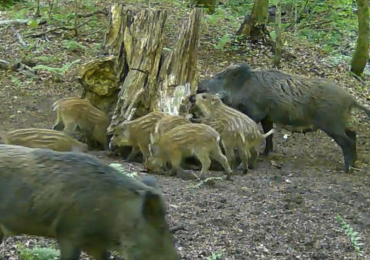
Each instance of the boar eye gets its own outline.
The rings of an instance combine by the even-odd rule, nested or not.
[[[206,95],[202,95],[202,99],[206,99]]]

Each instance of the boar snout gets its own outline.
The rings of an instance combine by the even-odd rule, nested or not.
[[[191,95],[190,94],[189,101],[193,104],[194,104],[196,100],[195,96],[197,95],[195,94]]]

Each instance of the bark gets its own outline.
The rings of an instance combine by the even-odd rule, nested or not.
[[[276,3],[276,7],[275,32],[276,36],[275,53],[273,60],[273,63],[274,67],[279,68],[281,60],[282,48],[281,28],[281,13],[280,0],[277,0]]]
[[[211,14],[212,13],[213,13],[218,6],[220,1],[218,0],[192,0],[191,3],[193,5],[200,7],[208,8]]]
[[[78,80],[84,89],[82,96],[82,98],[86,98],[90,100],[94,105],[108,114],[111,114],[115,106],[117,100],[117,96],[119,92],[119,80],[115,71],[115,64],[116,58],[112,55],[105,57],[96,59],[83,64],[80,68],[78,76]]]
[[[351,71],[358,76],[362,74],[367,63],[369,58],[369,8],[367,0],[357,0],[358,14],[358,35],[357,44],[351,63]]]
[[[83,97],[87,97],[92,103],[106,112],[113,114],[111,124],[108,129],[110,133],[115,126],[125,121],[134,119],[155,110],[160,110],[174,114],[179,114],[180,105],[187,96],[195,92],[198,78],[197,67],[197,54],[199,38],[199,32],[201,9],[194,9],[190,15],[190,21],[183,26],[175,46],[172,51],[163,51],[164,31],[167,14],[165,10],[156,11],[145,9],[135,10],[131,7],[127,8],[120,4],[115,4],[111,7],[110,16],[110,23],[104,41],[103,48],[109,56],[105,58],[95,60],[83,66],[80,72],[80,81],[84,88]]]
[[[246,16],[242,24],[236,33],[236,34],[241,36],[248,37],[252,40],[257,41],[266,37],[266,33],[267,31],[265,25],[267,21],[268,15],[268,10],[269,0],[255,0],[252,10],[251,14]]]

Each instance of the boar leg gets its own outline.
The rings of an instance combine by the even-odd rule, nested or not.
[[[234,148],[232,147],[228,147],[224,146],[225,153],[229,164],[232,169],[236,168],[235,167],[235,163],[236,163]]]
[[[98,141],[102,146],[104,150],[108,150],[109,143],[108,142],[106,134],[99,128],[95,127],[94,132],[93,130],[93,135],[94,139]]]
[[[357,139],[356,135],[357,135],[355,130],[353,129],[351,129],[347,128],[345,132],[348,137],[352,140],[353,140],[355,146],[354,150],[355,148],[354,164],[357,160]]]
[[[343,153],[344,159],[344,173],[348,173],[350,169],[353,165],[356,158],[356,143],[354,139],[353,138],[353,131],[350,130],[350,135],[352,134],[351,138],[347,136],[346,132],[348,132],[348,130],[342,134],[334,133],[327,131],[324,130],[325,133],[334,139],[337,144],[341,147]]]
[[[226,172],[226,179],[229,180],[231,179],[232,171],[232,170],[229,164],[228,160],[226,156],[222,154],[221,148],[218,145],[217,148],[213,151],[210,154],[211,158],[215,160],[221,164]],[[209,168],[210,167],[208,167],[207,172]],[[203,166],[203,162],[202,165]],[[203,167],[202,168],[203,171]],[[202,171],[201,172],[202,174]]]
[[[81,252],[81,250],[73,245],[66,239],[59,239],[58,237],[57,241],[60,249],[61,259],[62,260],[79,260]]]
[[[205,173],[208,172],[211,165],[211,160],[206,152],[202,151],[201,151],[196,154],[196,155],[199,161],[201,162],[202,168],[200,172],[200,176],[198,177],[202,180],[205,179]],[[227,161],[226,157],[224,156],[226,160]],[[221,148],[220,151],[221,153]]]
[[[243,146],[245,147],[239,147],[239,149],[238,150],[242,161],[241,163],[243,171],[244,174],[248,173],[248,169],[249,159],[251,157],[250,150],[249,152],[250,148],[247,146]],[[239,166],[238,169],[240,166],[239,164]]]
[[[62,121],[57,121],[52,127],[53,130],[63,131],[63,130],[65,127]]]
[[[171,161],[170,163],[172,167],[172,169],[170,170],[170,174],[171,176],[175,176],[175,175],[180,178],[184,178],[182,177],[186,174],[184,170],[181,166],[182,161],[182,157],[181,154],[174,152],[173,153],[171,157]],[[200,179],[199,178],[194,172],[193,174],[196,179]]]
[[[250,156],[249,162],[248,165],[249,169],[254,169],[256,165],[257,160],[259,155],[259,153],[256,149],[256,147],[254,147],[249,150]]]
[[[148,159],[150,155],[149,149],[148,145],[140,144],[139,143],[139,148],[143,156],[143,163],[146,164]]]
[[[273,151],[273,133],[266,138],[266,143],[265,148],[263,154],[266,156],[271,152]],[[264,133],[268,133],[273,127],[273,123],[270,119],[266,118],[265,118],[261,120],[261,123]]]
[[[140,151],[138,147],[137,146],[133,146],[131,151],[126,160],[129,162],[132,162],[139,153]]]
[[[83,248],[83,252],[84,250],[88,255],[92,256],[95,260],[106,260],[110,259],[110,253],[104,249],[96,248]]]

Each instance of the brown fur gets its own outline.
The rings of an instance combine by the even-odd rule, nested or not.
[[[185,124],[191,123],[190,120],[189,120],[182,116],[168,115],[166,115],[156,123],[152,132],[154,138],[161,135],[178,126]]]
[[[232,171],[230,167],[227,159],[222,153],[219,142],[220,142],[220,136],[218,132],[211,127],[204,124],[194,124],[190,123],[175,127],[159,137],[159,138],[155,140],[151,137],[152,141],[150,145],[151,158],[150,159],[150,163],[159,167],[164,165],[166,162],[170,162],[172,167],[171,174],[181,174],[183,170],[180,165],[184,157],[194,156],[198,158],[202,165],[202,168],[200,172],[200,178],[204,178],[204,174],[209,170],[211,163],[211,158],[219,162],[225,170],[227,175],[227,179],[231,178]]]
[[[149,154],[148,146],[150,142],[150,134],[158,120],[169,114],[167,114],[159,111],[155,111],[131,121],[126,121],[116,127],[113,132],[113,136],[110,142],[110,146],[119,146],[117,147],[126,146],[132,146],[132,150],[127,159],[129,161],[133,160],[139,151],[143,154],[144,163],[146,164]]]
[[[243,165],[244,171],[247,172],[248,168],[249,160],[253,152],[253,164],[257,158],[258,154],[256,147],[263,140],[274,132],[274,129],[265,135],[260,132],[256,123],[246,115],[232,108],[225,105],[218,96],[206,93],[205,93],[195,95],[195,105],[205,117],[204,123],[208,124],[214,128],[220,133],[225,152],[231,165],[234,166],[235,158],[234,149],[238,149]]]
[[[88,139],[97,141],[106,149],[108,148],[107,129],[110,123],[110,120],[106,113],[105,113],[91,104],[87,99],[81,99],[74,97],[60,99],[53,103],[52,108],[57,114],[57,118],[53,128],[57,130],[62,130],[67,133],[71,134],[75,131],[77,126],[79,127],[81,131],[85,134]],[[61,122],[64,125],[61,128]]]
[[[31,235],[57,239],[61,253],[61,260],[78,260],[80,256],[79,250],[82,250],[97,260],[109,260],[110,251],[115,251],[121,254],[125,259],[148,260],[179,260],[166,219],[166,209],[162,193],[155,188],[156,184],[151,180],[141,182],[124,174],[109,166],[105,165],[95,158],[86,154],[70,152],[57,152],[46,149],[35,149],[11,145],[0,145],[0,243],[6,237],[14,235]]]
[[[85,152],[88,150],[87,145],[83,143],[78,141],[62,132],[54,130],[49,129],[31,128],[25,129],[19,129],[6,132],[2,134],[3,143],[7,144],[18,145],[33,148],[44,148],[51,149],[55,151],[63,152],[68,151]]]

